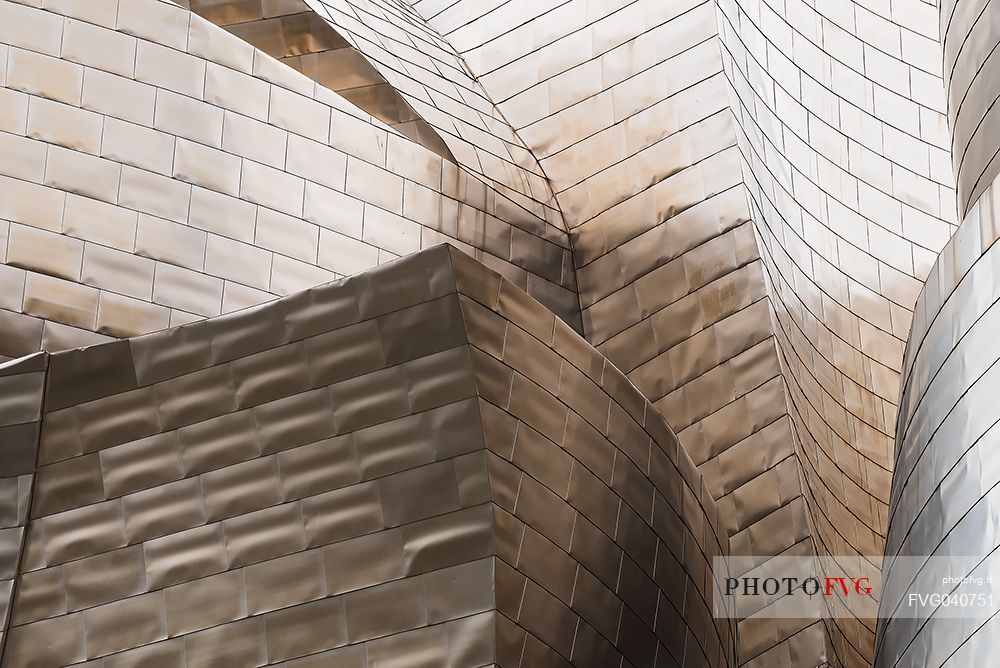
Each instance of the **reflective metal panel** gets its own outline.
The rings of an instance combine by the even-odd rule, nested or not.
[[[62,1],[42,8],[3,1],[2,25],[24,27],[0,31],[1,153],[9,159],[0,161],[0,292],[6,337],[0,355],[7,359],[43,349],[56,350],[145,333],[247,307],[375,266],[409,252],[448,241],[480,256],[580,329],[568,239],[558,213],[545,196],[542,176],[507,179],[517,160],[487,166],[499,181],[486,180],[478,158],[475,171],[440,157],[449,154],[427,124],[384,82],[369,99],[390,104],[393,127],[365,113],[334,91],[288,66],[324,53],[355,52],[354,66],[366,62],[317,15],[300,2],[193,3],[214,19],[230,27],[278,26],[281,62],[188,10],[166,0],[144,0],[91,16]],[[47,30],[68,34],[66,54],[47,47]],[[319,63],[298,68],[315,76]],[[368,89],[349,80],[350,92]]]
[[[916,297],[936,255],[955,229],[954,178],[950,166],[937,5],[908,0],[892,4],[859,2],[771,3],[755,0],[719,0],[718,19],[723,61],[755,231],[774,314],[775,334],[788,395],[810,534],[819,554],[879,555],[885,541],[902,354]],[[830,642],[827,659],[844,665],[868,666],[873,658],[874,620],[833,619],[827,625]],[[751,664],[782,661],[780,652],[762,653]],[[754,632],[759,650],[766,648],[764,621]]]
[[[956,583],[955,592],[961,593],[967,577],[973,584],[979,574],[991,575],[999,541],[992,518],[998,501],[994,488],[1000,479],[994,462],[998,414],[995,399],[998,385],[996,331],[999,295],[996,279],[1000,248],[996,243],[1000,212],[995,181],[976,202],[932,269],[932,279],[919,297],[912,336],[906,350],[896,447],[896,461],[884,565],[885,597],[881,603],[876,666],[919,665],[973,665],[996,653],[996,642],[990,621],[947,618],[947,611],[940,607],[927,619],[911,620],[891,616],[925,580]],[[944,557],[908,565],[895,557],[908,555]]]
[[[982,194],[990,187],[1000,168],[995,135],[1000,123],[996,102],[1000,88],[1000,56],[996,48],[1000,40],[997,28],[998,10],[995,4],[978,0],[946,0],[941,3],[942,40],[944,51],[944,74],[948,95],[948,116],[952,132],[951,145],[957,183],[960,215],[966,216]]]
[[[459,251],[441,245],[358,275],[257,307],[120,342],[26,358],[0,367],[0,421],[33,428],[7,433],[3,446],[25,454],[3,458],[0,516],[6,518],[0,575],[16,580],[1,661],[5,667],[169,661],[178,666],[345,664],[353,646],[379,666],[425,658],[428,666],[499,662],[498,629],[516,627],[533,665],[592,665],[593,657],[645,666],[659,656],[694,665],[735,666],[735,626],[730,619],[711,620],[707,606],[714,580],[707,563],[729,549],[712,495],[665,421],[637,389],[564,323],[556,336],[556,317],[510,282]],[[689,629],[683,642],[657,621],[667,614]],[[44,458],[34,462],[40,425]],[[498,377],[508,388],[494,394]],[[497,335],[511,344],[496,349]]]

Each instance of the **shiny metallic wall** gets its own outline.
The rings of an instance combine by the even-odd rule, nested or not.
[[[4,644],[11,617],[11,607],[15,582],[21,565],[32,485],[34,479],[47,361],[44,353],[38,353],[0,366],[0,559],[0,652]]]
[[[259,45],[282,63],[167,0],[0,1],[0,321],[0,359],[131,336],[268,301],[445,241],[459,246],[546,305],[548,312],[519,297],[504,306],[504,287],[462,301],[480,404],[495,533],[514,527],[519,549],[495,554],[489,575],[566,624],[551,629],[520,602],[490,616],[524,662],[730,663],[733,629],[706,616],[703,563],[713,552],[864,555],[875,569],[889,525],[889,490],[900,371],[914,302],[935,257],[953,231],[956,175],[961,213],[995,174],[993,8],[980,0],[929,2],[694,0],[598,2],[323,0],[189,0],[179,2]],[[750,665],[870,665],[875,622],[839,619],[824,624],[752,618],[740,622],[738,663]],[[642,429],[675,457],[688,491],[668,499],[652,462],[632,449]],[[571,367],[611,397],[599,452],[575,453],[583,433],[597,393]],[[20,501],[6,507],[4,554],[10,555],[23,518]],[[585,335],[601,353],[559,350],[569,331],[552,313]],[[507,495],[513,479],[546,509],[544,522]],[[515,398],[525,393],[565,417],[564,432]],[[666,581],[660,555],[677,560],[688,584]],[[618,464],[631,461],[646,478],[617,480]],[[602,606],[577,605],[576,590],[588,586]],[[574,542],[584,520],[599,548]],[[19,407],[13,427],[28,431],[27,408]],[[28,477],[3,496],[23,500]],[[429,630],[403,636],[434,644]],[[526,549],[538,555],[538,566],[520,559]],[[679,432],[679,449],[659,415]],[[612,525],[604,505],[620,509]],[[613,472],[602,476],[610,447]]]
[[[806,525],[761,267],[753,237],[719,52],[714,2],[589,3],[583,12],[578,3],[493,3],[470,0],[448,3],[419,0],[413,7],[454,44],[523,139],[530,145],[551,180],[571,234],[586,336],[664,413],[709,484],[737,553],[776,554],[801,540]]]
[[[735,665],[731,620],[711,618],[711,556],[727,553],[712,494],[662,418],[621,373],[556,317],[510,282],[454,250],[439,246],[345,280],[235,313],[141,337],[50,356],[34,494],[2,665],[22,668],[72,665],[113,666],[383,666],[419,658],[425,666],[590,666]],[[6,381],[42,372],[37,355],[1,378],[3,417],[29,422],[34,415],[22,388]],[[4,513],[19,507],[13,496],[4,495]],[[21,474],[4,458],[3,475]]]
[[[944,51],[944,74],[948,92],[948,115],[952,131],[951,144],[958,191],[959,214],[963,217],[1000,172],[1000,148],[996,139],[1000,126],[1000,107],[996,103],[1000,96],[1000,39],[1000,6],[988,0],[940,0],[941,32]]]
[[[997,181],[982,193],[937,261],[918,300],[912,335],[906,350],[891,509],[884,567],[885,587],[899,594],[882,601],[881,616],[892,615],[910,589],[913,568],[894,568],[895,556],[920,555],[949,558],[929,563],[920,574],[940,582],[942,577],[963,577],[996,570],[1000,543],[996,519],[1000,504],[1000,473],[995,465],[999,443],[997,395],[1000,384],[1000,347],[996,344],[1000,322],[1000,207]],[[877,644],[876,667],[921,665],[927,668],[990,665],[996,659],[998,618],[971,620],[944,619],[936,615],[927,620],[901,617],[882,620]]]
[[[862,555],[877,569],[886,531],[899,374],[914,301],[936,254],[952,234],[955,208],[936,6],[917,0],[893,2],[719,0],[720,37],[754,223],[776,315],[776,330],[806,491],[812,540],[821,554]],[[838,619],[828,624],[833,650],[828,660],[848,665],[870,664],[875,622]],[[760,663],[778,659],[762,653]]]
[[[174,0],[180,5],[190,9],[275,58],[349,100],[365,111],[438,154],[454,162],[454,158],[435,130],[424,121],[368,61],[302,0],[294,0],[276,3],[259,0],[255,2],[219,2],[215,0]]]
[[[563,229],[562,217],[553,199],[551,186],[535,157],[496,107],[480,83],[471,73],[452,45],[438,35],[405,3],[392,0],[305,0],[316,13],[325,18],[362,54],[426,122],[436,129],[458,163],[481,178],[492,188],[510,198],[520,207],[527,223],[540,219]]]
[[[51,350],[147,332],[263,302],[449,239],[489,263],[579,327],[567,233],[526,211],[473,176],[366,115],[344,99],[188,11],[163,0],[136,0],[126,3],[58,3],[42,10],[6,0],[0,3],[0,145],[0,261],[0,321],[10,335],[0,342],[0,356],[13,357],[43,348]]]
[[[732,619],[712,617],[711,592],[727,575],[711,569],[711,557],[728,554],[728,538],[709,488],[663,418],[618,369],[539,304],[529,300],[508,281],[488,276],[463,255],[452,252],[459,292],[471,298],[462,302],[480,396],[485,402],[483,413],[491,478],[494,503],[514,515],[497,525],[497,608],[543,642],[543,647],[529,635],[520,657],[520,666],[560,666],[564,656],[575,666],[735,666],[735,626]],[[513,656],[497,658],[500,665],[517,665]],[[521,633],[515,631],[513,652],[516,656]],[[497,637],[511,637],[501,624]]]

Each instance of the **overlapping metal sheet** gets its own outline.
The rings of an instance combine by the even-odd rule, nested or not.
[[[615,665],[734,665],[734,625],[711,616],[712,556],[727,554],[727,540],[710,492],[666,422],[622,374],[553,314],[510,282],[464,255],[442,245],[359,275],[246,310],[131,339],[31,358],[4,368],[2,419],[25,427],[26,466],[5,457],[1,478],[23,492],[2,497],[14,536],[26,531],[10,615],[2,665],[23,667],[156,665],[201,666],[413,665],[442,666]],[[26,523],[25,480],[35,477]]]
[[[995,180],[981,195],[937,261],[918,300],[912,335],[906,350],[896,449],[896,464],[883,576],[893,596],[882,601],[875,666],[888,668],[916,664],[929,667],[987,665],[996,653],[996,620],[991,601],[982,614],[970,609],[958,619],[940,606],[930,617],[912,618],[898,613],[924,581],[944,582],[953,577],[955,595],[991,592],[990,579],[976,589],[976,577],[991,578],[996,570],[996,549],[1000,544],[995,519],[998,505],[996,460],[998,367],[997,328],[1000,316],[997,270],[1000,265],[1000,201]],[[921,557],[920,567],[901,558],[912,555]]]

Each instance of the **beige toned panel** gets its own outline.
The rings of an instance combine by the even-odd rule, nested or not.
[[[345,187],[347,168],[347,156],[319,142],[314,142],[291,133],[288,137],[288,149],[285,167],[288,171],[303,177],[309,180],[343,192]]]
[[[0,98],[4,102],[0,109],[0,127],[3,131],[24,135],[26,130],[28,95],[7,88],[0,90]]]
[[[174,222],[146,215],[139,215],[135,233],[135,249],[137,254],[159,260],[194,269],[203,269],[204,259],[207,237],[205,233]]]
[[[223,283],[220,279],[161,262],[157,264],[153,287],[153,299],[157,303],[206,316],[215,315],[221,312],[221,303]]]
[[[153,281],[154,261],[128,253],[107,248],[97,244],[87,244],[83,256],[81,283],[125,294],[140,299],[150,299]]]
[[[17,224],[12,224],[9,232],[7,251],[7,262],[12,265],[66,279],[79,281],[84,247],[83,243],[77,240],[38,229]]]
[[[126,33],[168,46],[179,49],[183,48],[186,42],[187,28],[190,22],[190,15],[172,3],[155,0],[136,0],[135,2],[123,3],[119,2],[118,15],[118,29]]]
[[[304,184],[303,180],[278,170],[250,161],[243,161],[240,179],[240,194],[249,201],[264,205],[294,216],[303,216]]]
[[[96,320],[98,294],[97,290],[64,280],[30,272],[25,280],[24,306],[25,310],[56,321],[85,328],[93,328]]]
[[[52,357],[51,387],[44,440],[45,462],[40,476],[29,577],[6,651],[27,661],[69,662],[104,656],[103,662],[185,661],[185,665],[350,664],[356,652],[388,661],[489,665],[497,661],[511,623],[541,661],[639,663],[659,652],[684,655],[670,632],[656,624],[658,604],[691,635],[688,651],[699,665],[734,665],[733,628],[708,621],[705,562],[726,549],[711,495],[665,422],[632,385],[565,324],[555,338],[556,317],[500,276],[444,246],[255,309]],[[603,456],[583,455],[589,465],[566,453],[554,467],[541,454],[546,433],[562,443],[577,431],[557,431],[550,415],[558,405],[565,425],[570,413],[593,428]],[[606,511],[568,494],[567,468],[590,465],[603,472],[591,482],[592,493],[619,506],[605,533],[586,518]],[[662,530],[648,519],[657,493],[677,516],[677,531]],[[495,357],[478,349],[513,328],[525,333],[515,346]],[[552,367],[574,366],[585,379],[552,385]],[[480,296],[477,328],[467,331],[458,292],[468,308]],[[508,387],[497,407],[481,398],[504,376]],[[64,593],[60,600],[40,574],[59,570]],[[622,633],[613,633],[601,602],[620,611]],[[616,457],[628,479],[610,475]],[[66,643],[39,642],[55,630]],[[524,388],[509,404],[511,383]],[[508,600],[530,603],[510,612]]]
[[[124,296],[108,291],[103,291],[100,300],[97,322],[97,332],[117,337],[133,336],[166,328],[169,324],[170,316],[170,309],[160,305]]]
[[[121,169],[121,181],[118,199],[120,204],[147,214],[180,222],[184,220],[189,210],[189,202],[191,198],[191,186],[154,173],[124,165]]]
[[[66,20],[62,37],[61,55],[64,59],[91,67],[95,67],[125,77],[131,77],[136,71],[136,59],[137,39],[108,28],[113,27],[115,8],[109,6],[99,9],[105,13],[97,19],[104,27],[81,21]],[[67,4],[62,10],[74,11]],[[108,21],[108,13],[112,14],[112,21]],[[93,21],[95,17],[82,17]]]
[[[231,53],[227,48],[224,52],[208,59],[205,83],[205,101],[228,109],[232,109],[243,115],[262,121],[267,121],[270,87],[268,83],[244,73],[235,71],[215,62]],[[214,36],[218,35],[218,31],[207,29],[202,33]],[[251,49],[248,60],[253,61],[253,53]],[[191,36],[194,41],[196,33],[193,28]],[[192,53],[196,47],[192,44]]]
[[[203,98],[206,73],[206,65],[205,61],[180,51],[143,40],[140,40],[136,51],[134,79],[151,84],[163,89],[177,92],[195,98]]]
[[[267,208],[260,208],[257,213],[254,241],[256,245],[269,249],[299,260],[310,263],[317,262],[317,253],[320,231],[317,226]]]
[[[169,176],[173,165],[175,138],[168,134],[159,132],[146,126],[120,120],[110,117],[105,117],[100,156],[129,165]]]
[[[258,208],[249,202],[204,188],[194,186],[191,191],[191,199],[187,223],[190,226],[233,239],[248,242],[253,241],[255,213]]]
[[[100,71],[87,68],[84,74],[81,103],[83,107],[118,118],[149,127],[153,122],[156,91],[154,87]]]
[[[376,266],[378,262],[378,248],[344,235],[324,229],[320,231],[319,250],[319,264],[340,274],[349,275]]]
[[[221,146],[224,114],[222,109],[167,90],[162,90],[156,95],[155,118],[153,126],[157,129],[217,147]]]
[[[81,100],[82,84],[84,68],[79,65],[31,51],[13,48],[8,55],[6,85],[11,88],[68,104],[79,104]]]
[[[348,235],[356,239],[362,236],[363,232],[365,206],[363,201],[352,198],[337,191],[311,182],[307,182],[304,189],[303,216],[306,220],[317,224],[322,227]]]
[[[272,87],[268,119],[270,123],[316,141],[327,142],[329,138],[330,112],[329,108],[305,97],[278,87]]]
[[[45,172],[45,184],[61,190],[113,203],[117,198],[120,181],[122,177],[122,167],[117,163],[56,146],[49,146]]]
[[[277,168],[286,167],[286,144],[290,141],[289,134],[279,129],[245,116],[227,111],[224,118],[223,135],[223,149],[228,152],[255,160]],[[299,173],[289,166],[286,171]]]
[[[37,182],[43,180],[47,150],[45,144],[20,136],[4,133],[0,137],[0,144],[5,155],[10,158],[10,163],[4,166],[3,171],[6,175],[19,179]]]
[[[2,6],[3,30],[2,36],[5,43],[25,46],[33,50],[52,55],[58,55],[64,19],[60,15],[37,12],[15,3],[6,3]]]
[[[179,180],[203,186],[226,194],[235,195],[240,191],[241,159],[231,154],[183,139],[177,139],[173,161],[173,177]]]

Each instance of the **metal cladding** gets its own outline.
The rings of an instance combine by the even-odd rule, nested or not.
[[[474,0],[445,3],[419,0],[412,5],[459,50],[512,125],[533,150],[551,181],[571,235],[585,334],[665,415],[708,483],[719,505],[734,553],[765,555],[812,550],[766,287],[746,197],[718,36],[717,7],[711,1],[590,3],[584,13],[576,3],[508,3],[499,8]],[[778,661],[767,649],[790,637],[781,659],[813,666],[823,660],[825,645],[819,624],[801,620],[743,622],[739,660]]]
[[[955,197],[942,78],[937,6],[916,0],[874,3],[840,0],[833,2],[719,0],[720,37],[753,219],[766,272],[807,502],[811,538],[819,555],[860,555],[874,569],[886,536],[900,370],[914,302],[935,256],[953,232]],[[871,664],[875,620],[828,619],[831,662],[860,666]],[[788,662],[787,650],[779,646],[761,657],[761,664]],[[767,638],[758,642],[744,637],[740,641],[766,649]]]
[[[975,504],[953,481],[989,479],[969,417],[956,439],[968,447],[946,477],[941,437],[925,430],[941,409],[989,397],[967,357],[996,360],[955,333],[991,313],[992,182],[1000,170],[997,5],[986,0],[534,0],[0,0],[0,364],[0,401],[0,515],[0,594],[14,592],[3,665],[366,665],[390,665],[406,655],[428,666],[871,666],[877,622],[839,614],[830,619],[772,619],[749,598],[737,627],[709,613],[712,555],[838,555],[866,574],[897,554],[938,550],[941,531],[967,532],[945,504]],[[892,665],[944,651],[930,633],[896,620],[881,630],[877,660]],[[967,652],[986,651],[985,634],[968,634]],[[967,221],[936,263],[955,228],[955,208]]]
[[[191,12],[164,0],[131,0],[111,8],[105,3],[52,3],[44,9],[0,1],[0,110],[0,312],[0,356],[7,358],[145,333],[256,304],[346,275],[447,239],[503,273],[577,328],[580,321],[567,234],[519,206],[465,170],[404,137],[339,96]]]
[[[807,528],[761,264],[753,237],[717,39],[716,12],[713,2],[598,4],[581,13],[575,5],[520,4],[495,11],[485,3],[462,1],[443,7],[420,0],[413,7],[457,47],[504,114],[536,154],[552,183],[572,238],[585,335],[649,397],[674,428],[716,497],[734,553],[777,554],[804,539]],[[824,644],[811,634],[800,634],[798,655]],[[780,629],[782,639],[802,630],[793,621]]]
[[[552,196],[551,186],[535,157],[495,106],[479,80],[472,75],[452,45],[435,33],[406,3],[393,0],[305,0],[310,7],[334,26],[438,133],[458,164],[478,175],[493,189],[512,199],[528,222],[538,220],[564,230],[561,213]]]
[[[585,335],[661,410],[702,472],[722,510],[724,524],[742,550],[780,551],[798,539],[758,530],[752,540],[748,528],[786,503],[802,512],[789,430],[761,268],[749,216],[718,46],[714,4],[706,1],[593,5],[581,13],[575,4],[520,3],[493,11],[489,4],[463,0],[445,6],[421,0],[413,6],[460,51],[508,120],[537,155],[553,186],[572,240]],[[781,489],[780,495],[759,494],[759,488]]]
[[[0,649],[2,649],[10,623],[12,596],[21,561],[34,475],[46,372],[47,356],[43,353],[37,353],[19,360],[0,365],[0,559]]]
[[[325,21],[308,7],[303,0],[294,0],[280,4],[220,2],[216,0],[178,0],[178,4],[188,8],[254,46],[340,95],[380,120],[441,156],[454,162],[454,158],[435,130],[429,126],[379,73]]]
[[[881,617],[892,613],[919,579],[910,567],[893,569],[896,556],[920,555],[950,558],[928,562],[919,575],[939,581],[945,577],[963,578],[995,570],[1000,542],[996,518],[1000,505],[996,451],[999,439],[997,395],[1000,384],[1000,348],[996,345],[1000,316],[1000,232],[1000,200],[996,181],[981,195],[937,261],[916,304],[913,332],[906,351],[897,440],[897,461],[884,566],[884,581],[900,595],[882,601]],[[997,654],[997,617],[971,621],[947,619],[940,609],[929,619],[892,618],[881,620],[875,666],[886,667],[917,665],[928,667],[992,665]]]
[[[1000,107],[996,103],[1000,95],[1000,52],[997,48],[1000,38],[997,23],[1000,18],[1000,7],[988,0],[941,0],[940,5],[941,35],[944,52],[944,72],[948,95],[948,117],[952,131],[951,146],[958,192],[959,215],[963,218],[1000,172],[1000,156],[996,139],[1000,126]]]
[[[5,566],[5,577],[18,575],[1,664],[17,668],[143,666],[735,666],[734,625],[712,617],[710,557],[728,553],[713,498],[662,416],[601,354],[509,281],[443,245],[335,283],[161,333],[48,355],[40,354],[0,368],[0,420],[17,426],[19,458],[4,456],[1,507],[13,548],[3,558],[16,563],[25,517],[29,518],[18,567]]]
[[[945,0],[940,4],[944,62],[959,208],[964,220],[935,263],[915,306],[913,327],[904,358],[901,401],[896,434],[896,462],[883,571],[885,583],[898,595],[881,601],[880,617],[892,614],[922,579],[955,578],[955,583],[978,573],[992,574],[997,562],[998,474],[996,470],[998,361],[1000,353],[997,343],[1000,291],[1000,207],[996,132],[998,125],[997,107],[999,63],[996,47],[1000,36],[996,24],[1000,11],[993,2]],[[990,665],[996,662],[998,617],[974,621],[949,619],[941,607],[928,619],[882,618],[876,645],[876,666],[887,668],[917,664],[928,667]],[[929,562],[916,574],[913,567],[897,567],[896,558],[911,555],[948,558]],[[955,592],[968,591],[964,582]]]

